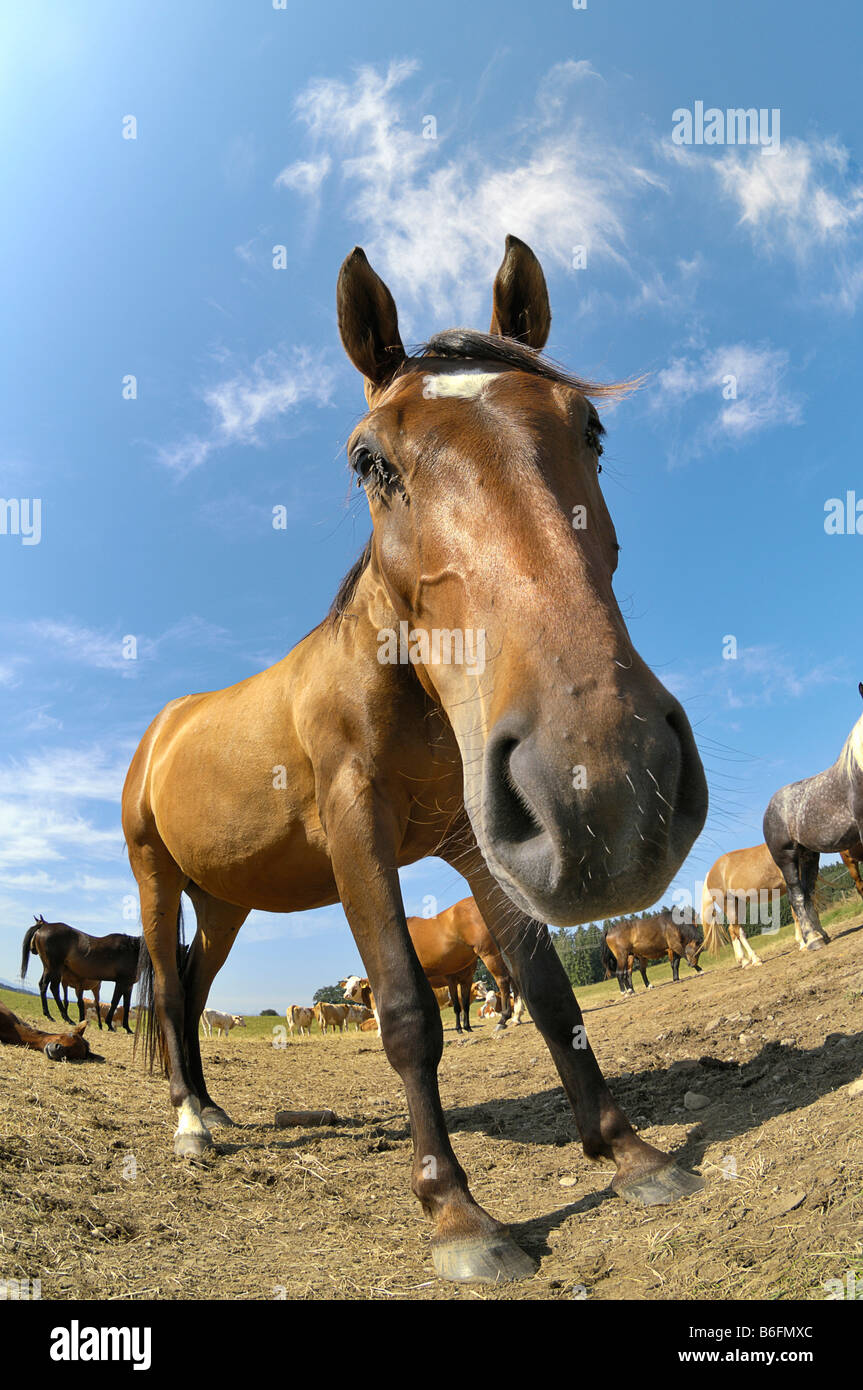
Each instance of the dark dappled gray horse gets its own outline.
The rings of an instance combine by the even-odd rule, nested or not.
[[[764,816],[765,841],[785,880],[801,949],[818,950],[829,938],[821,926],[813,898],[821,853],[841,853],[846,863],[863,859],[863,719],[862,715],[853,727],[836,761],[830,768],[811,777],[780,788],[771,799]],[[862,682],[858,688],[863,697]]]

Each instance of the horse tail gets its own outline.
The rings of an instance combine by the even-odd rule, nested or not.
[[[22,958],[20,976],[22,980],[26,977],[30,954],[37,954],[37,949],[32,944],[34,936],[42,924],[39,920],[36,920],[26,933],[23,939]]]
[[[170,1066],[167,1049],[155,1005],[154,966],[146,943],[146,939],[142,931],[139,948],[138,965],[138,1006],[133,1047],[133,1056],[137,1054],[140,1041],[144,1063],[152,1073],[157,1060],[165,1076],[170,1076]],[[183,975],[190,948],[184,943],[182,898],[177,907],[177,966],[182,987]]]
[[[718,955],[722,946],[728,942],[729,937],[725,927],[720,919],[710,886],[705,882],[703,889],[702,902],[702,923],[704,947],[710,955]]]
[[[610,979],[617,973],[618,967],[618,963],[607,942],[607,937],[603,934],[600,946],[601,960],[605,973],[605,979]]]

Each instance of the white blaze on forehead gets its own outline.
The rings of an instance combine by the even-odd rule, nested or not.
[[[350,977],[345,981],[343,989],[343,999],[351,999],[360,982],[360,977],[355,975]]]
[[[475,398],[493,381],[501,374],[493,372],[468,371],[455,373],[428,374],[423,377],[423,394],[425,398]]]

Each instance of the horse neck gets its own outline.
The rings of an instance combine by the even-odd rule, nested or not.
[[[401,631],[399,617],[380,578],[375,575],[370,564],[361,574],[354,596],[339,618],[326,620],[315,629],[297,651],[302,650],[303,660],[315,663],[320,643],[331,643],[337,647],[340,668],[347,673],[346,680],[351,681],[350,671],[352,667],[361,672],[361,684],[366,690],[376,681],[380,703],[396,698],[419,701],[427,710],[429,700],[439,708],[436,697],[421,677],[420,668],[409,662],[390,663],[379,660],[383,632],[393,632],[398,640]]]
[[[49,1034],[33,1027],[19,1020],[19,1036],[22,1043],[41,1051],[50,1041],[63,1041],[60,1035]]]

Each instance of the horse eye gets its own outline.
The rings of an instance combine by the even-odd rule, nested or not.
[[[588,426],[585,432],[585,441],[588,447],[597,455],[597,459],[602,456],[604,450],[600,441],[599,428],[591,422]],[[597,474],[602,472],[602,465],[597,461]]]
[[[368,484],[375,489],[401,488],[401,481],[397,473],[391,467],[382,454],[374,453],[361,445],[352,454],[350,460],[351,466],[357,475],[357,486]]]

